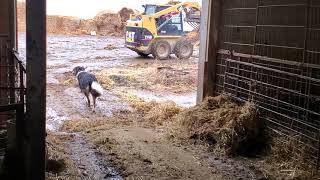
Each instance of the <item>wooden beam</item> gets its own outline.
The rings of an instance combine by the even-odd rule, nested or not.
[[[27,175],[26,179],[33,180],[45,180],[45,155],[46,115],[46,0],[26,0],[26,28],[27,33],[26,38],[27,60],[26,65],[27,84],[26,107],[27,112],[26,116],[27,134],[27,148],[26,171]]]
[[[210,7],[212,1],[204,0],[202,0],[201,20],[200,29],[200,48],[199,52],[200,56],[199,55],[198,72],[198,79],[197,98],[197,104],[203,101],[203,95],[205,87],[204,88],[205,82],[204,84],[205,78],[204,79],[205,69],[205,65],[207,61],[208,45],[209,30],[209,26],[208,25],[210,21],[210,15],[211,11]]]
[[[4,112],[16,110],[19,105],[20,104],[10,104],[8,105],[0,105],[0,112]]]
[[[197,103],[200,103],[207,96],[211,96],[215,95],[216,67],[216,62],[217,54],[219,47],[219,30],[220,20],[221,0],[213,0],[215,1],[207,0],[203,0],[202,5],[201,27],[200,29],[201,33],[200,38],[200,52],[198,78]]]
[[[8,0],[9,2],[10,9],[9,14],[9,20],[10,18],[9,25],[9,29],[11,48],[10,50],[15,49],[16,51],[17,47],[17,19],[16,0]]]
[[[9,64],[7,64],[13,67],[9,67],[9,85],[10,87],[14,87],[16,78],[15,75],[15,62],[13,52],[13,51],[11,50],[16,49],[16,13],[16,1],[14,0],[8,0],[10,10],[9,13],[9,29],[10,45],[8,51],[8,56]],[[10,90],[9,92],[10,96],[10,103],[15,103],[15,92],[14,90]]]

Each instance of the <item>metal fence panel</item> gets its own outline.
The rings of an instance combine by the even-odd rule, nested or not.
[[[216,64],[216,91],[219,93],[229,93],[237,99],[246,101],[250,100],[257,103],[261,107],[263,117],[266,121],[269,129],[280,133],[284,135],[298,135],[300,141],[303,146],[307,146],[313,163],[319,169],[320,108],[320,1],[314,0],[223,0],[222,7],[219,44],[220,48]]]

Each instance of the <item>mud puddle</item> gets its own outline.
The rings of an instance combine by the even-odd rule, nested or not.
[[[114,95],[110,92],[105,90],[103,95],[97,99],[96,105],[96,111],[97,112],[93,113],[91,108],[88,107],[86,101],[85,96],[80,92],[79,88],[75,87],[71,87],[59,85],[49,85],[47,92],[47,129],[51,131],[58,131],[61,124],[66,120],[91,119],[93,123],[97,119],[105,117],[111,117],[115,111],[126,110],[130,109],[129,105],[118,97]]]
[[[207,179],[209,180],[222,179],[220,175],[211,173],[211,167],[206,164],[201,162],[196,158],[196,154],[187,151],[168,142],[161,130],[135,127],[124,127],[126,128],[117,127],[103,132],[109,137],[108,143],[104,144],[102,149],[109,149],[111,152],[105,152],[106,156],[110,162],[112,162],[118,167],[122,167],[123,176],[129,179]]]
[[[71,133],[73,134],[68,134],[68,139],[65,144],[68,150],[68,152],[70,159],[74,161],[77,166],[80,173],[83,177],[83,179],[98,180],[102,179],[111,180],[121,180],[123,179],[117,171],[113,168],[107,165],[107,163],[102,160],[96,155],[96,151],[93,146],[87,143],[82,135],[77,133]]]
[[[46,126],[47,130],[52,131],[58,131],[58,130],[60,126],[67,118],[63,116],[59,116],[57,112],[51,108],[49,107],[47,107],[46,112]]]
[[[217,171],[223,174],[225,179],[238,179],[238,180],[242,179],[251,180],[260,179],[264,179],[263,176],[259,177],[257,177],[257,174],[247,167],[246,167],[240,162],[238,162],[229,158],[221,157],[209,157],[207,160],[211,167],[212,167]]]

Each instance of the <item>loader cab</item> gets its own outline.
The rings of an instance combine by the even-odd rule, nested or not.
[[[170,17],[159,17],[157,20],[158,35],[161,36],[180,36],[184,33],[183,24],[183,18],[182,13],[180,13],[168,18]],[[165,24],[162,24],[163,23]]]
[[[151,15],[163,10],[168,8],[171,6],[161,6],[157,5],[147,4],[148,5],[143,5],[144,9],[145,9],[143,14],[146,15]]]

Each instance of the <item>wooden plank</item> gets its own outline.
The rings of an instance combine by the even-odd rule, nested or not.
[[[14,110],[16,110],[18,106],[18,104],[12,104],[8,105],[0,105],[0,112],[4,112]]]
[[[200,56],[199,55],[198,72],[198,79],[197,98],[197,103],[198,103],[202,102],[204,89],[204,82],[205,66],[207,59],[208,43],[207,39],[209,32],[208,22],[210,21],[210,15],[211,11],[210,7],[211,1],[203,0],[202,2],[202,6],[200,30],[200,48],[199,52]]]
[[[27,89],[26,104],[27,112],[26,117],[27,127],[26,132],[28,137],[27,141],[26,160],[26,179],[33,180],[45,180],[45,144],[46,126],[45,128],[46,120],[46,0],[26,0],[26,14],[27,34],[26,38],[27,56],[27,74]]]
[[[221,7],[222,5],[221,0],[209,1],[203,0],[203,10],[204,16],[207,16],[207,18],[202,16],[201,34],[200,57],[199,63],[198,86],[197,103],[201,102],[206,96],[211,96],[215,95],[216,63],[217,58],[217,54],[219,47],[219,33],[220,21]]]

